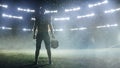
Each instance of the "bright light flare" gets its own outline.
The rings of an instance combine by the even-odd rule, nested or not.
[[[70,20],[70,17],[65,17],[61,18],[54,18],[55,21],[59,21]]]
[[[107,25],[99,26],[95,27],[98,28],[106,28],[113,27],[117,27],[119,25],[117,24],[110,24],[112,25],[108,24]]]
[[[0,7],[7,8],[8,8],[8,5],[0,4]]]
[[[91,8],[97,6],[104,5],[102,4],[107,4],[108,2],[108,0],[103,0],[105,1],[93,4],[89,4],[88,7]]]
[[[45,10],[45,14],[52,13],[57,13],[59,11],[57,10]]]
[[[13,16],[8,14],[4,14],[3,12],[2,16],[4,17],[11,18],[19,19],[23,19],[23,17],[21,16]]]
[[[85,30],[88,28],[86,27],[82,27],[80,28],[73,28],[69,30],[74,31],[82,30],[80,31]]]
[[[118,9],[112,9],[104,11],[104,13],[113,13],[119,11],[120,11],[120,8],[116,8]]]
[[[59,29],[55,29],[52,31],[60,31],[60,32],[64,30],[61,28]]]
[[[77,16],[78,19],[82,18],[91,17],[95,16],[95,13],[90,13],[92,14],[89,14],[81,16]]]
[[[31,18],[31,20],[35,21],[36,19],[35,18]]]
[[[12,30],[12,28],[3,26],[1,27],[0,28],[0,29],[5,30]]]
[[[81,10],[80,9],[80,7],[77,7],[77,8],[65,9],[65,12],[77,11]]]
[[[32,29],[23,28],[22,30],[26,32],[27,31],[32,31]]]
[[[30,12],[35,12],[35,10],[32,10],[28,8],[26,9],[21,8],[17,8],[18,11]]]

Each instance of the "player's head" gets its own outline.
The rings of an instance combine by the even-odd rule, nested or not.
[[[34,16],[38,18],[42,15],[44,14],[44,9],[42,8],[39,8],[35,9],[35,11]]]
[[[45,11],[44,7],[40,7],[39,9],[39,13],[42,14],[46,13],[45,12]]]
[[[41,7],[41,6],[35,10],[35,16],[40,15],[44,15],[45,11],[44,7]]]

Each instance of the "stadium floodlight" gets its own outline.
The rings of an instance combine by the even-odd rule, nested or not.
[[[3,26],[1,27],[0,28],[3,30],[11,30],[13,28]]]
[[[21,8],[17,8],[18,11],[30,12],[35,12],[35,10],[27,9],[29,8],[25,9]]]
[[[0,4],[0,7],[7,8],[8,8],[8,5]]]
[[[88,28],[86,27],[83,27],[79,28],[79,30],[86,30]]]
[[[2,16],[4,17],[6,17],[9,16],[3,13]]]
[[[13,16],[8,14],[4,14],[3,12],[2,16],[4,17],[11,18],[19,19],[23,19],[23,17],[21,16]]]
[[[116,8],[118,9],[112,9],[104,11],[104,13],[113,13],[117,11],[120,11],[120,8]]]
[[[31,20],[35,21],[36,19],[35,18],[31,18]]]
[[[73,29],[69,29],[72,31],[79,30],[79,28],[71,28]]]
[[[5,28],[3,25],[2,27],[3,31]]]
[[[109,3],[108,2],[108,0],[103,0],[105,1],[93,4],[89,4],[88,7],[90,8],[101,5]]]
[[[32,31],[32,29],[23,28],[22,30],[26,32],[27,31]]]
[[[61,28],[59,29],[53,29],[53,31],[63,31],[63,29]]]
[[[31,12],[35,12],[35,10],[31,10]]]
[[[80,16],[77,16],[78,19],[83,18],[95,16],[95,13],[93,13],[89,14]]]
[[[77,7],[77,8],[65,9],[65,12],[77,11],[80,10],[80,7]]]
[[[61,18],[54,18],[54,21],[59,21],[70,20],[70,17],[65,17]]]
[[[16,8],[18,9],[17,10],[22,11],[24,10],[20,8]]]
[[[95,27],[98,28],[106,28],[113,27],[117,27],[119,25],[117,24],[110,24],[112,25],[108,24],[107,25],[99,26]]]
[[[86,27],[83,27],[79,28],[75,28],[69,29],[72,31],[82,30],[86,30],[88,28]]]
[[[7,27],[4,28],[7,30],[11,30],[13,28]]]
[[[45,10],[44,14],[45,12],[45,14],[52,13],[57,13],[59,11],[57,10]]]

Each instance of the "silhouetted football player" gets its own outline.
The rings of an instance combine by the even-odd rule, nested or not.
[[[48,56],[49,62],[50,65],[51,63],[51,54],[50,41],[50,37],[48,33],[48,31],[49,27],[51,32],[52,38],[56,38],[54,36],[52,27],[51,22],[51,16],[47,14],[44,14],[45,11],[46,10],[41,7],[39,11],[38,9],[35,14],[35,18],[36,18],[34,25],[34,30],[33,28],[34,34],[33,35],[33,39],[36,39],[36,47],[35,56],[35,60],[34,64],[37,64],[38,62],[38,60],[39,52],[41,48],[41,44],[42,40],[44,41]]]

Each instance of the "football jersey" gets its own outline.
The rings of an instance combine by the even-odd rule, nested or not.
[[[38,18],[36,18],[35,25],[37,26],[38,32],[48,32],[48,26],[50,23],[50,16],[46,15],[43,15]]]

